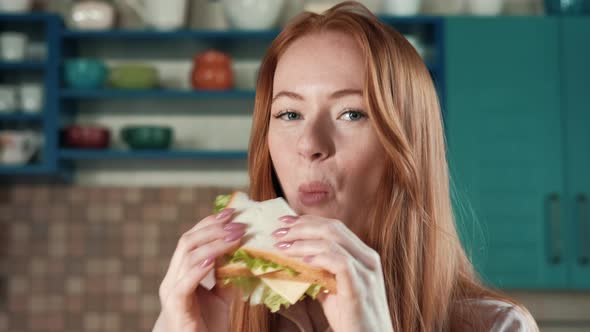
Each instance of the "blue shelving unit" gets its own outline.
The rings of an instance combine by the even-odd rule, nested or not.
[[[42,122],[44,118],[43,114],[41,113],[0,113],[0,123],[7,122]]]
[[[30,165],[14,166],[4,165],[0,165],[0,175],[6,176],[15,175],[13,176],[24,175],[45,175],[54,173],[56,171],[55,168],[50,166],[46,164],[32,164]]]
[[[225,40],[266,39],[271,40],[279,34],[280,30],[250,31],[229,30],[225,31],[209,30],[185,30],[167,31],[145,30],[131,30],[117,29],[119,30],[95,31],[87,31],[63,30],[62,37],[67,40],[107,39],[110,40],[153,40],[188,39],[211,40]]]
[[[60,92],[61,99],[91,99],[114,98],[197,98],[201,99],[218,98],[226,99],[255,98],[255,91],[239,90],[217,91],[183,90],[165,90],[161,89],[147,90],[127,90],[105,89],[91,89],[85,90],[77,89],[65,89]]]
[[[0,62],[0,70],[44,70],[47,66],[47,64],[43,62],[27,61],[23,62]]]
[[[20,113],[0,114],[0,124],[29,123],[41,127],[45,138],[45,145],[41,154],[44,158],[42,164],[10,167],[0,167],[0,175],[56,174],[60,173],[69,179],[76,161],[91,160],[212,160],[242,160],[247,158],[247,151],[177,150],[157,151],[107,150],[87,150],[65,149],[58,147],[59,120],[61,115],[70,121],[78,109],[78,101],[91,101],[97,99],[115,99],[119,100],[136,99],[218,99],[222,100],[235,99],[254,99],[255,91],[234,90],[222,91],[177,90],[156,89],[152,90],[126,90],[104,89],[82,90],[61,88],[60,73],[61,65],[66,57],[77,56],[82,46],[92,42],[131,41],[199,40],[211,42],[219,41],[232,43],[246,40],[271,41],[279,34],[280,30],[258,31],[241,31],[187,30],[171,31],[137,30],[79,31],[66,29],[61,18],[55,15],[34,13],[26,15],[0,15],[0,24],[43,24],[48,47],[47,60],[40,62],[0,62],[0,76],[5,72],[10,74],[16,71],[39,71],[43,73],[45,89],[45,110],[39,114],[26,114]],[[435,79],[443,105],[445,92],[444,46],[444,22],[443,18],[428,16],[402,17],[380,16],[381,20],[401,31],[414,27],[427,32],[428,42],[434,46],[437,55],[426,64]]]
[[[41,61],[0,62],[0,76],[12,77],[16,73],[33,71],[41,73],[43,78],[44,94],[43,112],[37,114],[17,113],[8,113],[0,114],[0,123],[3,127],[8,128],[15,124],[22,125],[31,125],[35,128],[39,128],[45,140],[39,155],[43,156],[39,162],[25,165],[0,165],[0,175],[5,176],[48,175],[57,173],[57,156],[58,126],[57,122],[59,101],[58,94],[59,78],[58,74],[60,59],[60,34],[62,23],[60,18],[56,15],[41,13],[32,13],[28,14],[0,14],[0,24],[4,26],[17,27],[34,27],[42,31],[47,46],[46,59]]]
[[[115,160],[144,159],[164,160],[171,159],[208,160],[209,159],[221,159],[225,160],[232,159],[245,159],[247,156],[247,151],[233,150],[235,151],[205,150],[89,150],[67,149],[60,149],[59,156],[61,160],[75,161],[78,160],[94,160],[98,159]]]

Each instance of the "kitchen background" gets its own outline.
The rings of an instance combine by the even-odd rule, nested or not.
[[[248,187],[246,158],[257,68],[264,51],[288,18],[303,10],[322,11],[339,1],[317,0],[219,0],[83,0],[0,0],[0,331],[150,331],[159,311],[158,288],[179,236],[211,211],[214,196]],[[407,37],[424,59],[435,80],[443,106],[459,229],[471,257],[486,281],[508,292],[528,307],[544,331],[590,331],[590,220],[587,197],[590,192],[590,112],[587,101],[590,83],[590,1],[562,0],[368,0],[360,1]]]

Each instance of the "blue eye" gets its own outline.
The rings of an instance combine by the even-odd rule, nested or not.
[[[350,110],[345,112],[341,115],[347,115],[349,119],[349,120],[346,121],[358,121],[367,116],[366,115],[366,114],[358,110]]]
[[[298,113],[290,111],[284,111],[273,117],[278,118],[280,118],[287,121],[295,120],[299,119],[300,115]]]

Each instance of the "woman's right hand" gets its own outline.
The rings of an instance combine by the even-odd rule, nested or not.
[[[246,230],[246,224],[231,221],[234,209],[225,209],[217,214],[206,217],[181,236],[172,258],[167,272],[159,288],[159,293],[162,310],[152,331],[199,331],[217,331],[228,330],[229,308],[233,290],[215,287],[211,292],[198,285],[213,268],[216,257],[236,250]]]

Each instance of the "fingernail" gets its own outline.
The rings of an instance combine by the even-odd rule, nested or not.
[[[203,268],[207,267],[213,264],[215,260],[215,257],[207,257],[200,265],[200,267]]]
[[[292,244],[294,242],[279,242],[275,244],[276,247],[280,249],[285,249],[289,248]]]
[[[247,224],[236,222],[231,222],[226,224],[225,224],[223,228],[226,231],[242,230],[246,228],[247,226]]]
[[[228,235],[227,234],[224,238],[224,241],[227,242],[232,242],[237,240],[241,238],[246,232],[242,230],[238,230],[230,232]]]
[[[298,220],[299,216],[286,215],[281,217],[280,216],[279,220],[286,223],[290,224],[293,223]]]
[[[227,208],[223,210],[216,215],[216,219],[223,219],[231,215],[235,210],[234,208]]]
[[[289,228],[280,228],[271,233],[273,236],[278,238],[283,236],[287,234],[289,230]]]
[[[303,259],[304,262],[309,263],[310,263],[313,258],[313,256],[304,256]]]

